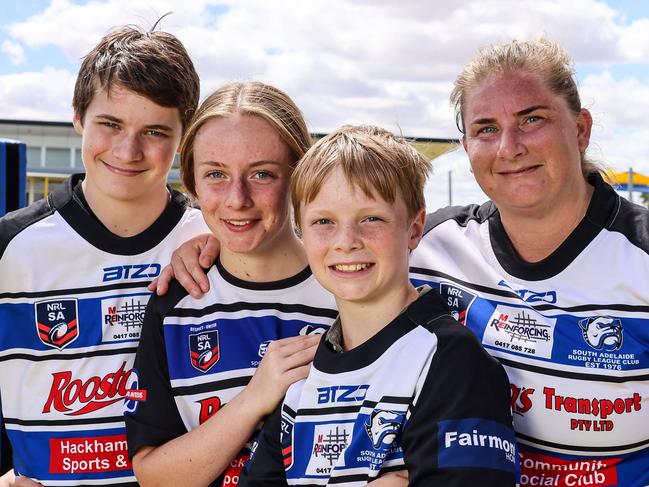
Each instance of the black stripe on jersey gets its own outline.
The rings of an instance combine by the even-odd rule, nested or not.
[[[45,291],[34,292],[0,293],[0,299],[36,298],[43,297],[67,295],[78,295],[109,291],[112,290],[129,289],[142,288],[142,291],[150,293],[146,288],[150,281],[143,281],[122,283],[100,286],[77,288],[61,289]],[[105,296],[102,298],[107,298],[111,296]]]
[[[412,399],[411,397],[387,396],[384,396],[378,401],[371,401],[367,400],[363,402],[362,407],[365,408],[375,408],[379,403],[400,404],[406,404],[406,405],[410,403]]]
[[[44,426],[48,427],[57,426],[93,425],[95,424],[118,423],[123,423],[125,417],[121,416],[98,418],[73,419],[65,420],[25,420],[7,417],[3,417],[2,420],[5,424],[12,424],[22,426]]]
[[[369,475],[365,474],[352,474],[348,475],[344,475],[333,477],[333,476],[328,480],[327,485],[341,484],[349,482],[368,482],[370,479]]]
[[[495,356],[502,364],[509,367],[552,376],[572,379],[598,382],[621,383],[639,381],[645,381],[649,380],[649,374],[630,376],[608,376],[584,373],[579,373],[542,367],[513,361],[499,356]]]
[[[236,302],[227,304],[216,303],[199,310],[186,308],[175,308],[165,315],[168,317],[193,317],[198,318],[216,312],[229,312],[265,310],[271,309],[286,313],[298,313],[335,319],[339,313],[336,310],[323,308],[318,308],[310,306],[298,304],[266,303]]]
[[[649,313],[649,306],[643,305],[613,304],[593,304],[565,307],[545,303],[537,305],[525,302],[525,305],[535,310],[540,311],[556,310],[570,312],[578,312],[607,310],[629,312],[640,312]],[[487,294],[520,299],[520,296],[513,292],[470,283],[456,278],[444,273],[419,267],[410,267],[410,274],[419,274],[437,277],[450,281],[468,289],[475,290]],[[489,299],[488,297],[479,296],[484,299]],[[500,303],[503,304],[516,304],[514,303]]]
[[[579,451],[590,452],[605,452],[611,455],[610,451],[623,451],[649,445],[649,439],[634,443],[633,444],[595,447],[568,445],[560,444],[537,439],[520,433],[516,433],[516,437],[531,443],[554,448],[579,452]]]
[[[185,396],[198,394],[208,392],[215,392],[222,391],[227,389],[246,386],[252,378],[249,376],[242,377],[233,378],[217,381],[208,382],[201,384],[197,384],[189,386],[184,386],[172,387],[173,396]]]
[[[358,413],[361,408],[361,405],[356,405],[352,406],[338,406],[319,408],[302,408],[298,410],[297,415],[302,416],[314,416],[334,414]]]
[[[51,360],[75,360],[85,358],[100,356],[107,356],[127,354],[136,352],[137,346],[129,348],[109,349],[104,349],[75,353],[58,354],[36,355],[21,353],[12,354],[4,356],[0,356],[0,362],[20,359],[27,360],[31,362],[37,362]]]

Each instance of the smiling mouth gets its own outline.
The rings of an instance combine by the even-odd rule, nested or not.
[[[375,264],[367,263],[360,264],[339,264],[330,266],[337,271],[342,272],[350,273],[362,271],[367,269],[373,266]]]
[[[128,176],[134,176],[142,173],[146,170],[142,170],[126,169],[117,167],[107,163],[105,161],[101,161],[105,166],[110,171],[116,174]]]
[[[223,220],[230,225],[236,226],[239,227],[243,227],[251,223],[254,220]]]
[[[532,172],[541,167],[540,165],[535,165],[533,166],[532,166],[515,170],[507,171],[503,171],[499,172],[500,175],[507,176],[511,176],[524,175]]]

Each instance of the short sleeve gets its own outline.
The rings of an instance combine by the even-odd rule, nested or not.
[[[133,387],[145,393],[146,397],[141,400],[126,400],[124,409],[127,434],[128,452],[131,459],[140,448],[147,446],[159,446],[187,432],[174,401],[169,376],[165,342],[162,325],[165,313],[171,308],[169,301],[178,302],[171,291],[162,298],[154,296],[150,299],[145,313],[140,340],[136,355],[134,369],[137,384],[132,380]]]
[[[442,323],[432,328],[438,339],[437,347],[419,394],[415,397],[409,418],[404,428],[402,444],[411,487],[442,485],[446,487],[496,487],[515,486],[518,467],[518,458],[510,408],[509,382],[502,366],[486,352],[473,333],[453,320],[444,318]]]

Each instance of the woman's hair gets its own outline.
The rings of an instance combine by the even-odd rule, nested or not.
[[[461,73],[457,76],[450,97],[451,103],[455,109],[456,124],[459,130],[464,134],[464,111],[468,92],[493,75],[520,71],[540,76],[551,91],[565,100],[569,109],[575,116],[579,114],[582,107],[575,77],[573,62],[567,52],[556,43],[545,38],[530,41],[512,41],[508,43],[491,45],[479,51],[477,55],[465,65]],[[598,165],[587,159],[584,153],[581,154],[582,172],[585,176],[590,173],[600,171]]]
[[[232,82],[218,89],[205,99],[196,112],[186,132],[180,147],[180,165],[182,181],[189,193],[195,196],[194,163],[194,155],[193,146],[196,135],[202,126],[210,120],[218,118],[229,118],[239,115],[246,115],[259,117],[275,128],[290,150],[292,157],[293,167],[306,152],[312,142],[302,114],[290,97],[280,90],[272,86],[256,81],[248,82]]]

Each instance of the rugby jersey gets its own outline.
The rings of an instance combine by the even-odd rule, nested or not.
[[[196,300],[174,280],[167,295],[151,298],[135,363],[140,390],[146,391],[146,400],[134,402],[127,409],[126,419],[129,451],[131,458],[142,446],[159,446],[197,427],[216,413],[247,385],[271,341],[287,337],[326,331],[337,315],[333,296],[319,285],[308,267],[296,275],[279,281],[259,283],[244,281],[227,272],[218,260],[207,274],[211,291]],[[248,444],[226,470],[212,485],[232,486],[237,484],[241,468],[250,455]]]
[[[326,339],[322,340],[307,378],[291,385],[282,405],[266,422],[257,447],[240,483],[241,487],[262,487],[289,485],[312,486],[328,485],[361,486],[375,479],[384,472],[407,469],[410,486],[485,487],[515,486],[516,454],[515,437],[511,422],[508,381],[502,366],[485,352],[474,335],[452,318],[438,293],[432,290],[422,295],[401,314],[366,342],[344,353],[337,353]]]
[[[637,487],[649,485],[649,211],[620,198],[597,174],[588,179],[595,189],[585,217],[561,246],[545,260],[531,265],[519,258],[504,230],[495,204],[442,209],[428,217],[426,234],[411,259],[411,276],[417,284],[428,283],[437,288],[460,321],[474,331],[486,349],[504,365],[510,380],[515,427],[521,454],[521,486],[574,486],[583,485]]]
[[[148,229],[136,236],[123,238],[110,233],[84,205],[80,184],[83,175],[76,175],[47,197],[28,207],[9,214],[0,220],[0,391],[3,425],[13,449],[13,466],[17,472],[47,485],[136,485],[128,458],[123,417],[123,398],[132,384],[131,370],[146,305],[150,294],[145,287],[169,261],[172,251],[186,240],[208,230],[199,211],[187,208],[185,197],[174,190],[164,212]]]

